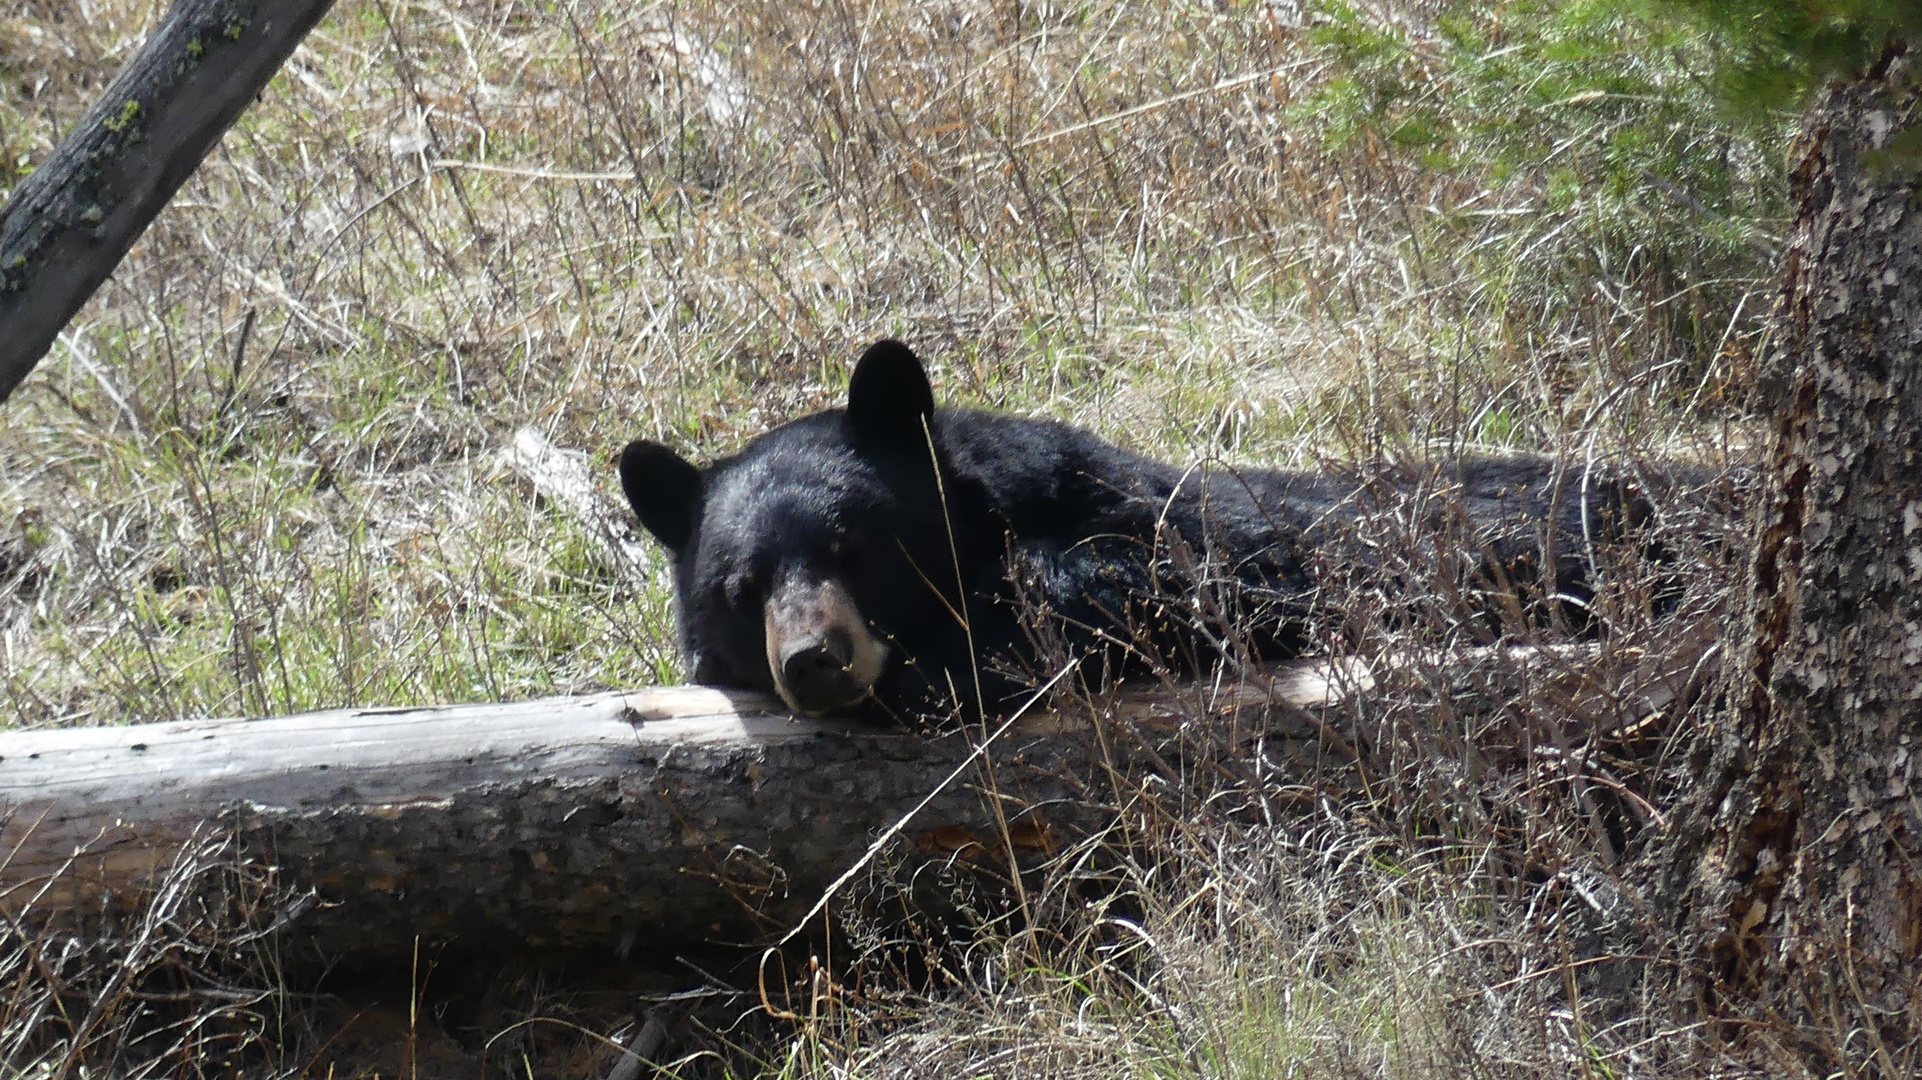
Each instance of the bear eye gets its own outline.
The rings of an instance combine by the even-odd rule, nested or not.
[[[742,571],[728,576],[724,582],[724,591],[730,603],[737,607],[748,607],[759,600],[759,581],[751,571]]]
[[[864,551],[864,545],[858,535],[845,531],[838,531],[829,542],[827,549],[829,556],[845,563],[859,559]]]
[[[693,661],[693,681],[702,684],[724,684],[730,681],[730,672],[726,664],[718,658],[706,652],[695,654]]]

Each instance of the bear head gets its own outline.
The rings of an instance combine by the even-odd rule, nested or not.
[[[928,688],[928,674],[911,671],[917,644],[953,635],[961,622],[964,565],[988,556],[979,537],[956,539],[954,494],[944,488],[932,390],[919,357],[897,341],[881,341],[865,351],[851,378],[846,406],[794,420],[751,441],[742,451],[699,468],[656,441],[635,441],[625,448],[618,467],[624,492],[643,526],[674,555],[678,620],[684,654],[696,682],[774,691],[799,714],[817,715],[861,707],[907,679]],[[986,516],[977,510],[968,515],[976,527]]]

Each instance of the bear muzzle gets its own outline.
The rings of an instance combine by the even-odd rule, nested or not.
[[[833,579],[810,580],[799,574],[788,574],[764,604],[766,655],[775,687],[784,701],[799,714],[817,716],[857,704],[866,697],[884,669],[888,647],[872,633],[845,587]]]

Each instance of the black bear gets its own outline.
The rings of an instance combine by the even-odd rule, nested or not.
[[[1099,656],[1107,677],[1143,664],[1197,670],[1222,649],[1271,658],[1298,652],[1307,641],[1329,571],[1326,549],[1362,511],[1366,486],[1355,477],[1306,472],[1182,469],[1139,456],[1063,423],[936,406],[922,362],[902,343],[883,340],[865,351],[852,376],[846,406],[795,419],[753,440],[740,452],[699,469],[659,442],[636,441],[624,448],[618,472],[638,520],[674,554],[681,646],[698,683],[775,691],[800,714],[880,711],[898,718],[1011,706],[1035,681],[1045,657]],[[1473,530],[1473,562],[1502,587],[1529,577],[1579,607],[1590,576],[1584,541],[1602,529],[1621,535],[1619,510],[1635,501],[1619,482],[1584,475],[1578,484],[1545,458],[1490,456],[1450,464],[1450,503]]]

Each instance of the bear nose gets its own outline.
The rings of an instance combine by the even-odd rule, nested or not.
[[[781,677],[794,703],[806,712],[823,711],[847,705],[867,689],[858,685],[850,669],[854,643],[845,631],[835,627],[816,641],[792,650],[782,660]]]

